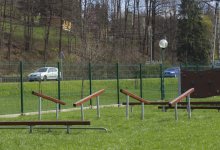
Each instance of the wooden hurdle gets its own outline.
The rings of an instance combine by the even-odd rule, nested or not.
[[[129,90],[120,89],[120,92],[126,95],[126,118],[129,119],[129,97],[131,97],[136,100],[140,102],[141,104],[141,118],[143,121],[144,117],[144,105],[146,104],[150,104],[150,101],[144,99],[128,91]]]
[[[32,94],[37,96],[40,97],[44,98],[44,99],[52,101],[52,102],[64,105],[66,105],[66,103],[58,99],[45,95],[44,94],[33,91],[32,90]]]
[[[44,121],[40,121],[42,120],[36,121],[4,121],[0,122],[0,129],[24,129],[28,128],[26,127],[27,125],[31,134],[33,130],[33,128],[42,129],[48,129],[49,132],[52,129],[67,129],[67,133],[70,133],[70,129],[86,129],[99,130],[103,130],[107,132],[107,129],[102,127],[72,127],[70,126],[81,125],[89,125],[91,124],[90,121],[84,121],[84,116],[83,119],[79,121],[69,120],[65,121],[67,120]],[[44,94],[32,91],[32,94],[38,96],[39,98],[43,98],[47,100],[51,101],[57,104],[60,104],[65,105],[66,103],[58,99],[45,95]],[[97,97],[99,97],[100,94],[104,92],[104,89],[103,89],[75,103],[74,102],[74,106],[78,106],[81,105],[92,98]],[[100,118],[99,109],[99,98],[97,98],[97,107],[98,111],[97,111],[99,115],[98,115]],[[41,109],[39,109],[39,115],[42,114],[40,113]],[[65,127],[59,127],[61,126],[67,126]],[[58,106],[57,108],[57,113],[58,111]],[[49,127],[47,126],[50,125]]]
[[[178,106],[178,102],[180,102],[184,100],[186,97],[187,99],[187,103],[188,101],[187,107],[188,117],[190,120],[191,116],[191,111],[190,98],[190,94],[194,92],[194,88],[192,88],[188,90],[176,98],[170,102],[169,101],[169,106],[175,106],[175,119],[178,120],[178,116],[177,111],[178,107],[176,106]]]
[[[129,104],[134,105],[141,105],[141,118],[143,121],[144,117],[144,105],[166,105],[171,106],[175,105],[175,119],[178,120],[177,109],[177,105],[178,103],[183,101],[184,98],[187,98],[187,105],[188,117],[191,118],[190,100],[190,95],[193,91],[194,93],[194,88],[191,88],[173,100],[169,102],[154,102],[147,100],[144,99],[132,93],[127,90],[121,89],[120,92],[126,95],[126,103],[122,103],[125,104],[126,104],[126,118],[129,119]],[[131,97],[140,102],[129,102],[129,97]]]
[[[97,115],[99,119],[100,117],[99,102],[99,97],[105,90],[106,89],[101,89],[103,90],[100,90],[82,99],[78,101],[73,104],[74,107],[81,106],[81,120],[84,120],[84,113],[83,108],[84,110],[83,104],[91,99],[96,97],[96,101],[97,111]]]
[[[48,96],[44,94],[33,91],[32,90],[32,94],[39,97],[39,107],[38,111],[39,115],[39,120],[41,120],[41,107],[42,103],[41,102],[41,98],[45,98],[43,99],[51,101],[55,103],[56,103],[56,118],[58,121],[58,113],[59,111],[58,110],[59,104],[64,105],[66,105],[66,103],[58,99]]]

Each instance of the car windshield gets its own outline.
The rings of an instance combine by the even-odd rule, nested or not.
[[[37,72],[46,72],[47,70],[47,68],[41,68],[36,71]]]
[[[165,70],[169,71],[174,71],[179,69],[177,68],[169,68]]]

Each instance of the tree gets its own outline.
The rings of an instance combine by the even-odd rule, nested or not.
[[[8,49],[8,56],[7,57],[10,64],[11,60],[11,50],[12,38],[12,33],[13,35],[12,31],[13,33],[12,28],[13,24],[12,19],[12,17],[14,5],[13,1],[14,2],[13,0],[10,1],[10,5],[9,20],[9,30],[8,41],[7,45]]]
[[[204,23],[201,10],[200,4],[198,0],[181,0],[180,9],[180,15],[178,19],[178,33],[177,37],[178,41],[177,48],[177,55],[179,62],[183,63],[194,64],[207,64],[209,59],[209,55],[210,43],[208,39],[210,38],[208,33],[207,27]]]

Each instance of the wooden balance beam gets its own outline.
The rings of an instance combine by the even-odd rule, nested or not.
[[[78,101],[73,104],[74,107],[79,106],[80,106],[84,103],[95,97],[97,97],[103,93],[104,93],[105,89],[101,89],[103,90],[100,90],[82,99]]]
[[[40,97],[45,98],[43,99],[49,100],[55,103],[61,104],[62,105],[66,105],[66,103],[58,99],[45,95],[44,94],[33,91],[32,90],[32,94],[37,96]]]
[[[126,105],[126,117],[128,120],[129,116],[129,105],[131,104],[136,105],[136,104],[140,105],[141,102],[141,115],[142,121],[144,118],[144,105],[166,105],[170,106],[170,107],[175,105],[175,119],[178,120],[177,111],[177,104],[181,102],[182,102],[186,97],[188,101],[187,103],[188,117],[191,118],[190,100],[190,94],[194,92],[194,88],[192,88],[188,90],[173,100],[169,102],[153,102],[142,98],[126,90],[122,89],[121,88],[120,92],[126,95],[126,103],[122,103]],[[129,97],[130,97],[140,102],[137,103],[131,103],[129,101]]]
[[[173,105],[177,103],[179,103],[177,104],[181,103],[184,98],[188,96],[193,92],[194,92],[194,88],[192,88],[188,90],[173,100],[169,102],[165,102],[159,101],[158,102],[154,101],[150,101],[140,97],[126,90],[122,89],[119,91],[122,93],[129,96],[138,101],[140,102],[130,102],[129,105],[131,104],[132,105],[141,105],[139,104],[144,103],[144,105]],[[128,103],[124,102],[121,104],[125,105]]]
[[[166,102],[152,102],[148,103],[144,103],[144,105],[167,105],[170,103]],[[129,102],[129,105],[133,106],[138,105],[142,105],[142,103],[140,102]],[[122,105],[127,105],[127,103],[126,102],[122,102]]]
[[[83,105],[84,103],[90,100],[91,100],[91,99],[96,97],[96,102],[97,110],[97,114],[98,118],[100,118],[99,103],[99,97],[103,92],[104,94],[105,89],[102,89],[98,91],[80,100],[74,103],[73,104],[74,107],[81,106],[81,120],[84,120],[84,113],[83,108],[84,110]]]
[[[56,103],[56,118],[58,121],[58,113],[59,113],[58,109],[59,105],[58,107],[59,104],[64,105],[66,105],[66,103],[60,100],[50,96],[48,96],[44,94],[33,91],[32,90],[32,94],[39,97],[39,120],[41,120],[41,98],[46,99],[44,100],[48,100],[52,102]]]
[[[140,102],[140,103],[149,104],[151,103],[151,101],[144,99],[130,92],[129,91],[124,89],[120,89],[120,92],[130,97],[131,97],[136,100]]]

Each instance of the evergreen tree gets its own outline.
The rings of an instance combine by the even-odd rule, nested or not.
[[[210,38],[207,27],[204,22],[203,19],[200,6],[199,4],[199,0],[181,0],[180,9],[180,16],[178,20],[178,33],[177,37],[178,41],[177,50],[177,57],[179,62],[187,64],[207,64],[209,60],[209,55],[210,43],[209,38]]]

